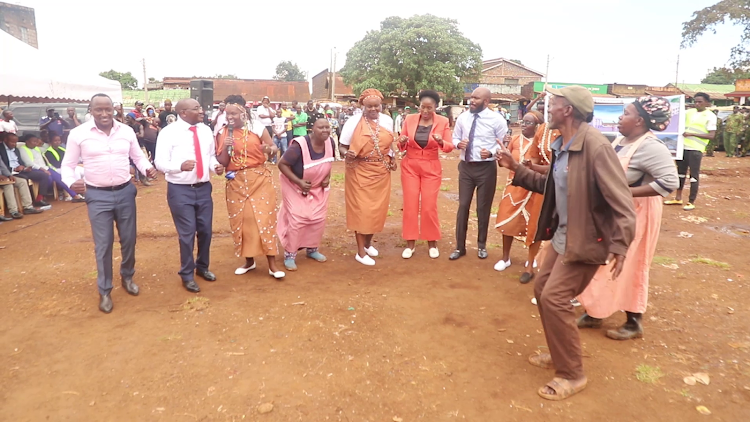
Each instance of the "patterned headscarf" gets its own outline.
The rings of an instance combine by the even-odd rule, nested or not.
[[[644,120],[650,130],[663,131],[669,126],[671,116],[670,111],[670,105],[669,101],[662,97],[654,96],[645,96],[640,98],[639,98],[633,103],[639,114]]]
[[[379,100],[383,100],[384,98],[383,94],[378,90],[374,88],[371,88],[364,90],[361,94],[359,98],[359,103],[362,104],[364,100],[371,97],[375,97],[381,99]]]

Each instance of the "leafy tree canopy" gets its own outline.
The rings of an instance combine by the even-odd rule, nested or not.
[[[477,80],[481,72],[482,62],[481,47],[467,38],[459,31],[456,20],[437,17],[428,14],[414,16],[410,18],[390,17],[381,22],[380,30],[369,31],[363,39],[357,42],[347,54],[346,65],[340,70],[346,84],[353,86],[354,92],[358,93],[368,88],[377,88],[385,95],[394,95],[414,100],[421,89],[432,89],[445,94],[448,98],[458,99],[463,97],[463,80]]]
[[[99,75],[105,78],[113,80],[120,82],[123,89],[127,89],[132,90],[137,88],[138,83],[135,77],[129,72],[124,73],[113,70],[108,70],[110,71],[100,72]]]
[[[740,68],[732,69],[726,67],[718,68],[715,67],[700,82],[704,84],[734,84],[737,79],[745,79],[750,78],[750,72]]]
[[[685,48],[694,45],[700,36],[707,32],[716,33],[716,26],[727,23],[741,26],[745,29],[738,45],[731,50],[731,64],[733,68],[747,67],[750,63],[750,53],[747,48],[750,37],[750,0],[722,0],[715,4],[693,13],[693,18],[689,21],[683,23],[682,40],[681,48]]]
[[[297,64],[290,61],[281,61],[276,68],[276,73],[273,78],[277,80],[288,81],[306,81],[307,77],[305,73],[297,66]]]

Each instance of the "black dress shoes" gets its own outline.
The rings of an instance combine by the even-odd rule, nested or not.
[[[112,311],[113,307],[113,303],[112,301],[109,293],[102,295],[100,293],[100,301],[99,308],[101,312],[109,314]]]
[[[467,251],[463,250],[455,250],[450,254],[449,259],[450,260],[456,260],[465,255]]]
[[[122,286],[126,291],[129,294],[133,296],[137,296],[139,293],[139,287],[133,282],[132,278],[123,278],[122,281]]]
[[[182,282],[185,289],[189,291],[189,292],[196,293],[200,292],[200,288],[194,280],[187,280],[189,281],[184,281]]]
[[[486,249],[484,248],[479,248],[478,251],[478,257],[481,259],[485,259],[488,257],[488,253]]]
[[[201,277],[210,282],[216,281],[216,276],[211,271],[207,270],[196,270],[196,275],[200,276]]]

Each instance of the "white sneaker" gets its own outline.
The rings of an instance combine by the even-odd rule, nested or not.
[[[240,267],[236,269],[234,273],[237,275],[241,275],[245,274],[250,271],[256,268],[256,264],[255,262],[249,267]]]
[[[412,257],[415,250],[416,249],[405,248],[402,254],[402,258],[407,259],[411,258]]]
[[[531,303],[536,306],[537,305],[537,301],[535,297],[534,296],[531,300]]]
[[[537,269],[535,268],[539,267],[537,265],[537,260],[535,259],[533,263],[533,268]],[[526,261],[524,265],[524,267],[527,267],[528,265],[528,261]]]
[[[379,254],[377,250],[373,246],[369,246],[371,247],[365,248],[366,253],[371,257],[377,257]]]
[[[511,260],[510,259],[507,261],[503,261],[502,259],[496,263],[494,267],[495,271],[503,271],[508,268],[511,264]]]
[[[435,259],[437,259],[440,255],[439,250],[436,248],[430,248],[429,250],[429,254],[430,258]]]
[[[362,264],[368,266],[373,266],[375,265],[375,261],[369,256],[361,257],[357,254],[356,253],[355,258],[355,259]]]

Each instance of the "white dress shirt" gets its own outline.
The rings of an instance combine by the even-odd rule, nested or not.
[[[216,118],[216,124],[215,124],[213,133],[215,137],[223,127],[227,124],[226,113],[227,112],[222,112],[219,116],[214,118]]]
[[[177,184],[193,184],[210,181],[210,172],[215,172],[215,166],[219,164],[216,158],[215,142],[211,129],[203,123],[196,124],[198,134],[203,168],[203,177],[199,179],[197,175],[197,166],[191,171],[181,171],[181,164],[189,159],[197,161],[195,152],[193,132],[189,130],[192,126],[179,117],[176,122],[162,129],[158,136],[156,145],[155,164],[156,168],[165,173],[165,180],[170,183]]]
[[[271,115],[271,109],[272,108],[261,105],[257,107],[257,111],[256,112],[260,122],[265,126],[272,126],[273,122],[272,118],[270,117],[265,118],[261,118],[262,115],[269,116]]]
[[[491,161],[495,160],[494,156],[499,147],[497,140],[503,141],[508,129],[506,120],[499,114],[487,108],[486,108],[478,114],[472,146],[471,157],[473,162],[486,161]],[[453,133],[453,144],[457,148],[459,143],[463,140],[468,140],[470,131],[474,120],[475,113],[467,112],[463,112],[457,119]],[[480,153],[483,148],[493,153],[491,157],[487,159],[482,159]],[[460,159],[465,161],[465,157],[468,150],[462,150],[460,153]]]

